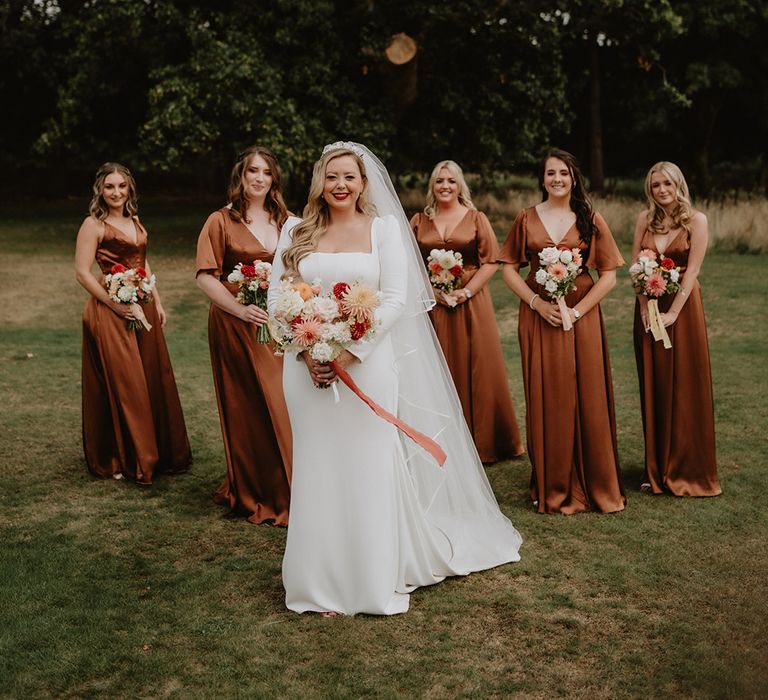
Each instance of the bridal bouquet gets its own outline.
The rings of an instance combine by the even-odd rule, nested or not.
[[[432,249],[427,259],[427,265],[430,282],[434,288],[438,289],[447,294],[449,294],[457,288],[463,272],[464,263],[461,253],[452,250],[440,249]]]
[[[314,360],[324,363],[331,363],[338,357],[342,350],[351,347],[355,342],[370,338],[374,334],[377,324],[374,313],[380,304],[380,293],[359,281],[353,283],[339,282],[333,285],[330,292],[324,294],[318,280],[311,285],[287,279],[280,282],[273,314],[277,331],[276,340],[279,354],[287,350],[308,351]]]
[[[253,265],[238,263],[227,278],[228,282],[238,285],[239,289],[236,300],[243,305],[249,305],[254,304],[263,310],[267,310],[267,296],[271,274],[271,263],[255,260]],[[268,323],[263,323],[257,329],[257,342],[262,343],[267,343],[271,340],[271,336]]]
[[[275,335],[278,355],[287,350],[308,351],[314,360],[331,365],[339,379],[378,416],[393,425],[430,453],[442,467],[447,455],[433,439],[416,430],[388,411],[363,392],[350,375],[336,360],[343,349],[351,348],[356,342],[367,339],[374,335],[378,326],[374,313],[381,303],[381,294],[359,281],[353,283],[337,282],[328,293],[323,293],[319,279],[310,284],[287,279],[281,281],[277,289],[277,299],[272,313],[278,331]],[[335,380],[331,385],[337,404],[340,399]]]
[[[129,304],[135,318],[128,321],[128,329],[137,330],[143,327],[148,331],[152,327],[147,320],[139,304],[151,302],[152,292],[156,283],[155,275],[149,275],[143,267],[127,268],[121,264],[113,265],[109,274],[105,275],[104,282],[108,295],[113,301],[123,304]]]
[[[581,251],[577,248],[570,249],[563,247],[546,247],[538,253],[540,266],[535,275],[536,282],[543,286],[549,297],[555,300],[560,310],[563,330],[570,330],[573,326],[564,298],[576,285],[575,281],[581,269],[582,263]]]
[[[661,255],[659,260],[656,252],[649,249],[642,249],[639,253],[637,262],[630,266],[629,271],[632,283],[636,293],[649,297],[648,306],[650,329],[655,341],[662,340],[665,348],[670,349],[671,343],[668,334],[662,323],[658,306],[658,299],[666,294],[673,294],[679,292],[681,287],[679,283],[680,271],[672,259]]]

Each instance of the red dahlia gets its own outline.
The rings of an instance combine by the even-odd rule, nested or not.
[[[121,264],[114,264],[111,269],[111,274],[115,274],[125,272],[126,270],[125,266]]]
[[[343,295],[348,291],[350,285],[345,282],[338,282],[333,287],[333,295],[338,299],[342,299]]]
[[[668,270],[672,269],[675,267],[674,262],[671,258],[665,257],[663,257],[661,262],[661,266],[663,269]]]
[[[364,336],[367,330],[367,324],[360,322],[354,322],[351,327],[351,336],[353,340],[358,340]]]

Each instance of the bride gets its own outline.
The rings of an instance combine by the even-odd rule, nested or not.
[[[324,387],[338,379],[331,365],[317,363],[305,352],[284,358],[283,383],[293,434],[293,477],[289,527],[282,571],[288,608],[297,612],[313,611],[328,614],[395,614],[407,611],[410,591],[445,579],[519,560],[520,535],[499,509],[466,426],[456,392],[426,313],[435,302],[406,218],[384,166],[367,148],[355,143],[341,142],[326,146],[315,166],[303,221],[292,216],[284,225],[275,255],[269,297],[270,312],[274,314],[279,280],[285,276],[310,282],[320,279],[324,291],[337,282],[359,280],[381,292],[377,331],[372,339],[358,342],[336,360],[368,396],[402,420],[437,441],[448,456],[442,469],[428,454],[371,411],[345,384],[337,382],[338,394]]]

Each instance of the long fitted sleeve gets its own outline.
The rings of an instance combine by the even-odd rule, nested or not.
[[[407,262],[396,217],[390,215],[382,218],[382,223],[371,244],[378,247],[380,267],[379,289],[382,294],[382,301],[375,314],[378,323],[376,331],[370,340],[361,341],[350,347],[349,351],[362,362],[373,350],[378,342],[387,334],[404,310],[407,291]]]

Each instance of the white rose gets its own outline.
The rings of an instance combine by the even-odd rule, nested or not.
[[[548,274],[545,269],[539,268],[535,275],[535,279],[538,284],[543,285],[545,284],[548,278]]]
[[[630,266],[629,270],[628,271],[631,276],[635,276],[639,274],[643,269],[642,263],[638,262]]]
[[[647,277],[653,274],[658,266],[655,262],[651,261],[644,263],[643,268],[644,273]]]
[[[123,286],[117,291],[117,295],[120,301],[126,303],[130,303],[134,301],[135,294],[135,290],[133,287]]]
[[[311,310],[312,314],[316,316],[320,320],[324,322],[330,322],[339,315],[338,305],[335,299],[324,297],[314,297],[309,301],[307,305]]]
[[[290,322],[300,314],[304,306],[304,302],[300,294],[291,288],[290,282],[282,282],[274,313],[275,317],[279,319],[284,319]]]
[[[546,291],[550,293],[554,293],[557,289],[557,285],[555,281],[551,280],[550,280],[546,282],[545,287]]]
[[[338,323],[328,324],[327,329],[324,329],[323,335],[327,340],[335,342],[343,346],[347,345],[352,342],[351,333],[349,327],[346,323],[340,322]]]
[[[542,250],[539,254],[539,258],[542,264],[545,266],[552,264],[558,261],[560,252],[557,248],[553,247],[547,247]]]
[[[676,269],[670,269],[669,272],[670,278],[673,282],[677,283],[679,279],[679,271]]]
[[[561,262],[567,265],[573,261],[573,253],[569,250],[564,250],[560,252],[559,258],[560,262]]]
[[[244,280],[244,277],[239,270],[234,270],[227,276],[227,281],[231,283],[236,284]]]
[[[310,355],[315,361],[323,363],[331,362],[337,355],[335,348],[328,343],[321,341],[313,345],[310,351]]]

